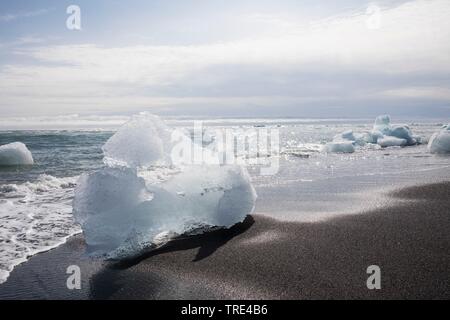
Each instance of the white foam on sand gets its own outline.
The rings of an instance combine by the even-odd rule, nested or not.
[[[58,178],[48,175],[41,175],[36,181],[17,184],[1,185],[0,191],[0,283],[5,281],[15,266],[26,261],[28,257],[53,248],[65,242],[68,237],[80,232],[80,227],[73,221],[71,203],[73,196],[73,190],[77,177],[67,178]]]

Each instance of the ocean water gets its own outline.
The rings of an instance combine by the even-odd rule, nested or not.
[[[256,213],[263,214],[279,219],[299,221],[313,221],[348,213],[356,213],[369,206],[384,205],[381,195],[392,189],[413,184],[442,181],[450,178],[450,157],[432,155],[428,153],[425,145],[400,148],[381,149],[369,147],[359,148],[354,154],[328,154],[320,152],[321,146],[332,139],[334,135],[351,128],[356,132],[372,129],[372,120],[347,120],[247,119],[243,120],[223,119],[211,119],[204,122],[205,127],[221,129],[256,128],[279,129],[281,154],[276,156],[280,167],[276,174],[267,176],[260,175],[258,166],[249,165],[249,171],[258,194]],[[74,188],[80,174],[103,167],[101,147],[114,132],[114,128],[89,129],[76,128],[69,130],[0,131],[0,145],[17,141],[25,143],[33,155],[36,164],[30,167],[0,167],[0,283],[6,280],[13,268],[35,254],[55,247],[65,242],[68,237],[80,232],[80,228],[73,220],[71,212]],[[442,121],[423,121],[409,124],[413,132],[427,139],[440,128]],[[173,126],[190,128],[194,123],[189,119],[177,120],[172,119],[168,123]]]

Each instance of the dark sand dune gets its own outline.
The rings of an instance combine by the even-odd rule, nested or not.
[[[175,241],[164,247],[135,259],[116,263],[103,263],[83,258],[84,247],[82,237],[75,237],[66,244],[52,251],[35,256],[12,272],[8,281],[0,286],[0,298],[55,298],[59,299],[82,298],[107,299],[218,299],[222,298],[237,299],[412,299],[422,298],[433,299],[450,299],[450,182],[404,189],[394,193],[384,209],[336,218],[322,222],[308,223],[281,222],[257,215],[248,218],[245,222],[226,231],[221,230],[208,234]],[[77,264],[81,267],[83,279],[82,290],[67,290],[65,284],[66,279],[65,268],[71,264]],[[366,286],[366,268],[370,265],[381,266],[381,290],[368,290]]]

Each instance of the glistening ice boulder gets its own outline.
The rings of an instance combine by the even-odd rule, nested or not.
[[[381,115],[376,118],[371,132],[365,131],[361,133],[356,133],[351,130],[345,131],[335,136],[334,137],[332,142],[328,143],[324,146],[323,151],[327,152],[350,153],[355,152],[355,147],[362,146],[366,146],[366,148],[372,148],[373,144],[377,144],[381,147],[405,146],[409,146],[423,143],[423,139],[419,136],[413,135],[410,129],[407,125],[391,125],[391,120],[389,115]]]
[[[20,142],[16,142],[0,146],[0,166],[24,165],[33,165],[34,161],[31,153],[26,146],[26,145]]]
[[[145,179],[136,175],[132,169],[124,168],[108,168],[82,176],[76,188],[76,196],[74,202],[74,214],[77,221],[81,224],[90,255],[112,258],[122,258],[135,255],[157,243],[161,235],[181,235],[200,228],[218,227],[229,227],[244,220],[247,215],[252,212],[256,195],[244,169],[237,166],[218,167],[220,166],[203,167],[197,166],[175,175],[170,179],[161,183],[146,185]]]
[[[118,131],[119,138],[112,137],[106,144],[105,150],[110,158],[106,162],[109,167],[87,174],[82,175],[76,187],[73,208],[74,217],[82,227],[88,250],[91,255],[109,258],[123,258],[136,255],[144,250],[161,244],[178,235],[207,230],[212,227],[229,227],[244,220],[254,209],[256,194],[246,169],[237,165],[186,165],[174,167],[175,162],[168,160],[170,131],[157,117],[142,115],[135,118]],[[142,150],[131,147],[129,152],[121,143],[129,144],[139,138],[144,139],[138,143]],[[150,139],[150,145],[146,145],[145,139]],[[168,167],[162,164],[173,163]],[[191,138],[184,139],[193,143]],[[142,130],[145,134],[139,135]]]
[[[170,164],[171,136],[171,130],[156,116],[145,113],[133,116],[131,120],[125,124],[108,140],[102,148],[105,156],[105,163],[111,166],[117,165],[121,166],[136,167],[148,166],[162,164]]]
[[[438,132],[434,133],[432,137],[430,139],[428,144],[428,148],[431,153],[438,153],[442,154],[446,153],[450,153],[450,124],[449,124],[445,126]]]
[[[386,115],[381,115],[376,118],[373,128],[372,133],[373,141],[374,141],[383,147],[396,146],[409,146],[417,144],[421,141],[420,137],[413,135],[410,129],[407,125],[391,125],[390,116]]]

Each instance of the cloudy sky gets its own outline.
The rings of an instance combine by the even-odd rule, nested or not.
[[[129,114],[144,110],[166,115],[262,116],[325,117],[371,117],[380,113],[416,117],[449,117],[450,110],[450,0],[377,1],[345,0],[340,1],[294,0],[273,1],[261,0],[220,1],[216,0],[132,1],[106,1],[6,0],[0,2],[0,117],[48,116],[73,114],[88,115],[112,115]],[[81,10],[81,30],[71,30],[66,27],[67,6],[77,4]]]

